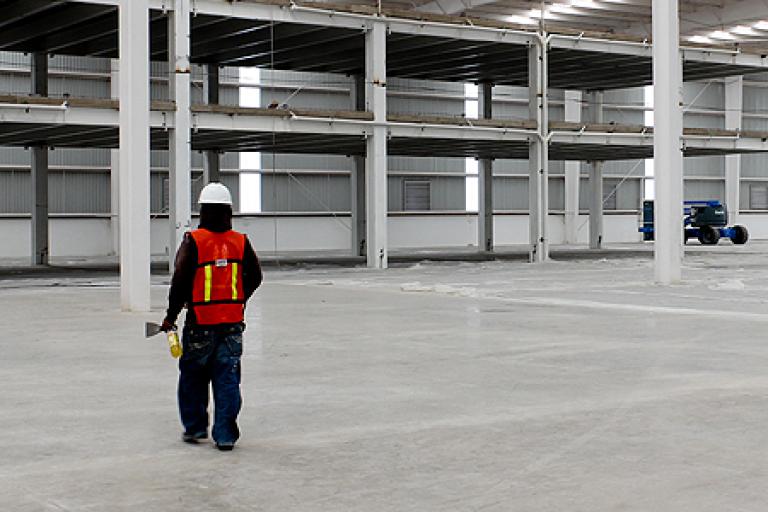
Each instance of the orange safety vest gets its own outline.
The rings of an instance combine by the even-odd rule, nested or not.
[[[197,265],[193,286],[191,307],[199,325],[211,325],[233,323],[241,323],[244,319],[244,305],[245,299],[242,280],[242,264],[244,256],[246,241],[245,235],[232,230],[222,233],[215,233],[202,228],[190,232],[196,244],[198,256]]]

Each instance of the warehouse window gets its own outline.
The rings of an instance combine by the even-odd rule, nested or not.
[[[170,211],[170,185],[169,178],[164,178],[162,182],[162,198],[161,211]]]
[[[750,193],[749,198],[749,209],[754,210],[768,210],[768,185],[751,185],[749,189]]]
[[[604,181],[603,198],[603,210],[617,210],[617,200],[618,184],[614,181]]]
[[[403,211],[425,211],[431,209],[431,184],[429,181],[415,180],[405,180],[403,183]]]

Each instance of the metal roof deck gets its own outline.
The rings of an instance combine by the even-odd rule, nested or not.
[[[381,17],[371,16],[368,11],[325,4],[308,4],[313,17],[301,17],[301,3],[275,2],[232,2],[205,0],[192,18],[192,62],[237,66],[255,66],[287,70],[324,72],[350,75],[364,73],[364,24]],[[385,20],[392,25],[387,44],[387,73],[390,77],[527,86],[528,79],[528,52],[524,42],[535,40],[536,34],[529,28],[494,21],[431,15],[406,11],[385,11]],[[118,29],[117,8],[109,5],[59,0],[0,0],[0,50],[61,54],[113,58],[118,56]],[[604,34],[569,33],[561,30],[550,42],[549,67],[549,87],[589,90],[620,88],[647,85],[652,82],[651,46],[636,38]],[[764,55],[739,53],[722,47],[701,47],[684,50],[684,80],[696,80],[768,71],[768,60]],[[151,15],[151,59],[161,61],[167,59],[168,23],[162,11],[152,10]],[[228,11],[223,6],[259,7],[262,13],[281,13],[283,21],[251,19],[205,13],[205,6],[223,13]],[[355,16],[351,22],[337,23],[333,14]],[[318,18],[317,11],[327,14]]]

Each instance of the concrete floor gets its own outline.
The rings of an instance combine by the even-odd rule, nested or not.
[[[154,314],[120,314],[114,277],[0,280],[0,305],[4,317],[0,339],[0,509],[11,511],[419,511],[764,511],[768,476],[768,243],[740,248],[727,246],[686,258],[685,284],[667,288],[651,285],[652,267],[648,258],[557,262],[535,267],[522,263],[420,264],[378,273],[345,268],[272,272],[248,311],[241,442],[232,454],[182,443],[175,405],[176,368],[161,339],[143,340],[143,321],[160,319],[165,288],[159,279],[154,290]]]

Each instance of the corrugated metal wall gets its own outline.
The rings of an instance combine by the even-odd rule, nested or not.
[[[77,213],[108,214],[111,210],[110,175],[111,151],[99,149],[54,149],[49,152],[50,175],[49,188],[49,205],[51,213]],[[109,59],[99,59],[57,56],[49,60],[49,96],[55,97],[110,98],[112,63]],[[0,147],[0,213],[29,213],[31,209],[30,151],[22,148]],[[0,52],[0,93],[25,95],[30,93],[29,55],[10,52]],[[164,151],[151,151],[151,210],[153,214],[168,212],[168,153]],[[220,95],[223,104],[239,105],[239,77],[237,68],[223,68],[220,72],[222,85]],[[225,153],[222,157],[223,182],[232,189],[237,209],[239,203],[239,176],[235,173],[239,167],[239,155]],[[154,62],[151,66],[151,99],[156,100],[168,100],[167,64]],[[193,199],[198,196],[202,183],[203,154],[193,152]],[[193,68],[193,95],[198,102],[202,100],[202,84],[206,71],[198,65]]]
[[[743,129],[748,130],[768,131],[768,73],[763,74],[751,75],[745,79],[743,112],[744,110]],[[768,185],[768,155],[755,154],[753,155],[742,155],[741,159],[742,165],[741,169],[742,179],[740,186],[740,208],[745,211],[757,207],[750,203],[750,188],[761,188]]]
[[[262,153],[262,210],[284,212],[290,211],[325,212],[349,211],[351,203],[350,177],[354,164],[351,158],[323,155],[276,155]],[[403,211],[403,180],[417,178],[431,180],[432,210],[465,210],[464,158],[428,158],[390,157],[388,161],[389,175],[389,210]],[[353,79],[327,74],[261,70],[262,84],[261,105],[266,106],[273,102],[284,103],[296,108],[333,109],[352,109],[351,93]],[[391,79],[388,83],[389,110],[394,113],[451,116],[462,117],[464,113],[464,85],[460,84]],[[439,177],[441,173],[452,174],[461,173],[461,176]],[[314,170],[314,175],[310,177],[306,173]]]

